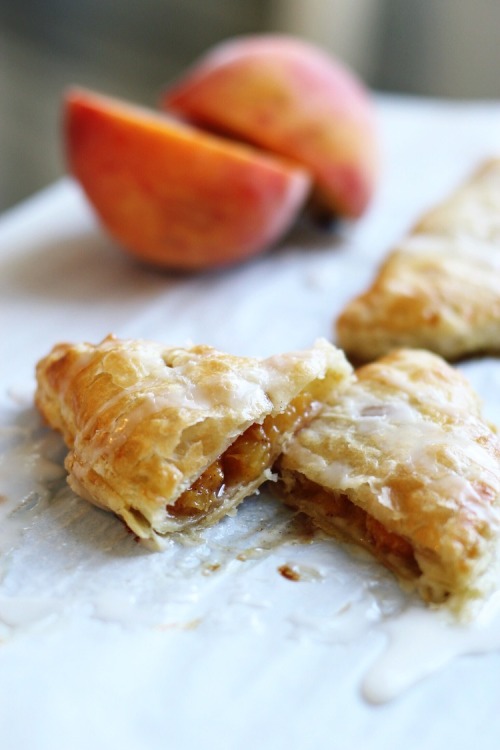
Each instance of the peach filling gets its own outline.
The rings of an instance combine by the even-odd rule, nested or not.
[[[221,457],[211,464],[189,489],[184,492],[168,510],[173,516],[184,516],[197,515],[207,512],[221,503],[221,496],[236,486],[248,486],[258,479],[267,467],[271,467],[281,450],[283,434],[294,434],[312,415],[312,398],[308,395],[299,395],[289,405],[286,410],[277,415],[270,415],[260,424],[253,424],[233,442]]]
[[[313,516],[319,526],[328,532],[337,531],[343,536],[367,549],[388,567],[396,570],[398,574],[413,579],[421,574],[412,545],[407,539],[387,529],[382,523],[354,504],[345,493],[329,491],[300,475],[295,477],[296,484],[293,490],[294,497],[291,504],[299,509]]]

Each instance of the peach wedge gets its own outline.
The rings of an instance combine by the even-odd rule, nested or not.
[[[82,89],[71,89],[65,97],[65,143],[69,169],[80,183],[104,226],[123,247],[143,261],[174,269],[193,270],[223,266],[241,261],[268,248],[280,239],[293,223],[309,194],[310,178],[306,171],[247,147],[202,132],[171,117]]]
[[[327,53],[300,39],[283,35],[264,34],[238,38],[218,44],[190,68],[188,72],[165,91],[160,104],[166,110],[175,111],[199,126],[231,136],[292,160],[311,172],[315,181],[318,200],[329,212],[342,217],[355,218],[361,215],[369,204],[376,184],[378,165],[378,140],[373,100],[367,89],[352,71]]]

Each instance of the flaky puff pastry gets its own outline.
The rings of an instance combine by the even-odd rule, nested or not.
[[[482,165],[470,179],[447,200],[423,216],[413,230],[387,258],[380,268],[371,288],[348,304],[336,321],[337,342],[354,361],[361,362],[370,361],[398,347],[428,348],[449,360],[455,360],[473,354],[500,351],[500,160],[490,160]]]
[[[454,611],[466,612],[468,604],[499,585],[500,484],[500,443],[493,429],[482,419],[479,399],[465,378],[438,356],[422,350],[399,350],[359,369],[350,385],[329,400],[319,415],[292,439],[279,462],[280,491],[288,504],[310,516],[319,527],[369,550],[430,603],[448,602]]]
[[[119,340],[109,335],[101,344],[59,344],[37,365],[36,405],[50,426],[61,432],[70,451],[65,461],[69,484],[78,495],[119,515],[137,536],[158,544],[162,534],[215,523],[271,476],[271,466],[293,432],[315,413],[324,393],[349,378],[351,369],[342,353],[326,341],[318,341],[312,349],[261,359],[233,356],[203,345],[180,349],[145,340]]]

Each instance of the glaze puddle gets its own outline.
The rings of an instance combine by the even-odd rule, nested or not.
[[[5,641],[71,615],[131,629],[202,632],[210,638],[218,634],[244,632],[308,640],[326,647],[360,643],[371,637],[385,644],[362,678],[361,693],[370,704],[381,704],[392,700],[462,655],[491,653],[500,650],[500,595],[488,603],[473,621],[461,625],[444,610],[426,608],[401,591],[391,576],[366,555],[354,553],[299,524],[295,517],[263,492],[243,504],[237,515],[194,537],[168,540],[164,551],[154,554],[140,546],[117,519],[77,498],[66,485],[63,463],[65,450],[59,437],[42,426],[36,413],[19,402],[0,410],[0,636]]]

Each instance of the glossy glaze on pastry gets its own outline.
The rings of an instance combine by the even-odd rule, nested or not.
[[[163,534],[214,523],[269,478],[274,461],[292,434],[314,414],[325,393],[343,383],[352,371],[343,354],[326,341],[318,341],[312,349],[260,359],[230,355],[206,346],[175,348],[144,340],[120,340],[110,336],[97,346],[89,344],[58,344],[37,366],[36,405],[50,426],[61,432],[69,449],[65,464],[70,485],[77,494],[119,515],[138,537],[158,542]]]
[[[370,361],[398,347],[427,348],[450,360],[485,352],[500,353],[500,160],[489,160],[479,168],[470,180],[448,199],[426,214],[381,266],[371,288],[347,304],[336,322],[337,342],[354,361],[361,362]]]
[[[463,610],[466,604],[498,585],[500,516],[500,444],[495,431],[482,419],[479,399],[465,378],[438,356],[421,350],[399,350],[359,369],[350,385],[333,397],[316,418],[293,438],[279,462],[280,490],[289,505],[309,515],[321,528],[367,549],[430,602],[440,603],[448,600],[453,609]]]

